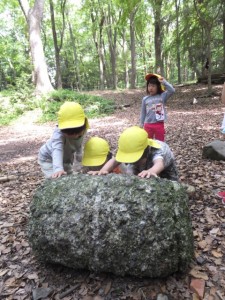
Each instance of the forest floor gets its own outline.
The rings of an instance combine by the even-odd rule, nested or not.
[[[175,155],[181,181],[194,186],[196,191],[189,198],[189,204],[192,220],[195,248],[195,257],[187,274],[175,274],[163,279],[140,279],[128,276],[123,278],[110,274],[97,274],[87,271],[75,271],[66,267],[41,264],[34,256],[28,242],[27,235],[27,223],[29,215],[29,207],[34,191],[44,179],[37,163],[37,154],[40,146],[51,136],[55,123],[36,124],[40,112],[36,111],[27,113],[10,126],[0,127],[0,143],[1,147],[0,166],[0,177],[11,176],[10,181],[0,183],[0,277],[0,299],[16,299],[61,299],[68,300],[73,299],[96,300],[106,299],[141,300],[171,299],[176,300],[191,299],[195,300],[200,299],[190,288],[190,284],[195,279],[201,279],[204,287],[204,300],[221,300],[225,298],[225,207],[216,196],[216,191],[225,190],[225,161],[211,161],[202,159],[202,147],[213,140],[217,139],[224,140],[224,136],[219,132],[223,116],[222,106],[220,100],[222,85],[213,86],[215,96],[211,98],[204,97],[207,93],[207,85],[176,86],[176,93],[168,102],[168,121],[166,125],[166,141],[172,149]],[[106,138],[109,142],[114,153],[116,149],[118,136],[129,125],[138,125],[141,101],[144,94],[144,90],[112,91],[92,92],[114,100],[118,107],[114,114],[103,118],[90,120],[91,128],[88,133],[88,137],[95,135]],[[198,104],[192,105],[193,98],[197,98]]]

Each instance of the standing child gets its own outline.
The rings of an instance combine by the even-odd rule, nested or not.
[[[61,175],[71,174],[74,160],[74,154],[76,151],[76,160],[81,162],[82,154],[82,144],[84,136],[86,132],[89,127],[88,120],[86,117],[82,107],[78,103],[70,102],[65,102],[60,108],[58,115],[58,124],[55,129],[52,136],[40,149],[38,156],[38,163],[40,164],[42,172],[43,172],[46,178],[55,178],[63,176]]]
[[[224,83],[222,91],[221,100],[222,100],[222,104],[225,105],[225,83]],[[225,112],[224,115],[221,126],[221,131],[224,135],[225,133]]]
[[[171,84],[167,82],[164,78],[156,74],[147,74],[145,78],[147,82],[146,90],[147,94],[142,100],[141,114],[140,119],[141,126],[147,131],[149,138],[154,138],[161,141],[165,141],[165,133],[164,122],[167,118],[166,113],[165,106],[167,99],[174,94],[175,90]]]

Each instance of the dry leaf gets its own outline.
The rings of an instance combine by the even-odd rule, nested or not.
[[[210,253],[212,253],[214,257],[218,258],[223,257],[223,254],[222,253],[215,250],[211,250],[213,251]]]
[[[195,293],[194,292],[192,300],[200,300],[200,297]]]
[[[1,277],[6,274],[9,270],[5,269],[6,270],[0,270],[0,277]]]
[[[193,269],[188,273],[195,278],[202,279],[207,281],[209,279],[207,274],[199,271],[195,269]]]
[[[219,230],[219,228],[215,228],[211,230],[210,231],[210,235],[215,235],[216,236],[218,234]]]
[[[198,243],[199,248],[203,249],[207,247],[205,246],[208,246],[207,242],[204,240],[203,240],[199,242]]]
[[[109,292],[111,288],[112,282],[110,281],[109,280],[104,290],[104,294],[107,295]]]
[[[27,278],[31,280],[37,280],[39,278],[37,274],[35,273],[27,275]]]

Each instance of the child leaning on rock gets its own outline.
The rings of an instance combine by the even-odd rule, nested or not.
[[[84,136],[86,132],[89,127],[88,120],[80,104],[72,102],[65,102],[60,108],[58,115],[58,124],[55,129],[51,138],[40,148],[38,156],[38,163],[40,164],[42,172],[43,172],[46,178],[55,178],[63,176],[61,175],[71,174],[73,166],[74,158],[74,153],[76,153],[76,160],[81,162],[82,154],[82,144]]]
[[[83,169],[83,173],[85,173],[91,171],[99,171],[104,165],[106,163],[112,158],[112,153],[110,152],[110,148],[108,143],[105,139],[98,137],[92,137],[85,143],[84,148],[82,160]],[[112,170],[113,173],[121,173],[119,167]]]
[[[95,175],[100,175],[107,174],[116,167],[118,167],[122,162],[124,166],[128,168],[132,167],[133,171],[133,174],[143,178],[157,177],[157,176],[171,180],[178,181],[178,175],[173,154],[168,145],[161,141],[156,140],[148,139],[148,135],[145,130],[137,126],[133,126],[125,130],[120,136],[118,143],[118,150],[115,158],[110,159],[101,169],[100,171],[93,171],[88,174]],[[122,169],[122,173],[125,173]]]

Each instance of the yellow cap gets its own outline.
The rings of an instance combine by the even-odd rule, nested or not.
[[[86,124],[86,129],[90,128],[89,127],[89,124],[84,112],[84,111],[80,104],[73,102],[65,102],[60,108],[60,110],[58,112],[58,125],[59,129],[64,129],[80,127]]]
[[[82,160],[82,165],[87,166],[99,166],[103,164],[105,162],[110,149],[107,141],[101,138],[97,137],[91,137],[86,143],[84,147],[84,152]]]
[[[147,75],[146,73],[145,80],[147,81],[152,77],[162,78],[161,77],[163,76],[156,74],[152,73],[148,73]],[[160,86],[161,86],[162,91],[165,91],[165,87],[161,84]]]
[[[118,150],[116,155],[116,159],[118,162],[129,163],[133,163],[139,160],[143,154],[147,146],[151,146],[151,147],[159,149],[160,148],[160,144],[155,141],[156,140],[148,139],[148,135],[146,131],[143,129],[137,126],[132,126],[124,131],[120,136],[118,143]]]

